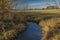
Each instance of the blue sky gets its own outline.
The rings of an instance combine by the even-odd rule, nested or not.
[[[25,8],[32,9],[39,8],[37,9],[42,8],[46,8],[46,7],[51,5],[54,6],[56,5],[55,1],[51,0],[25,0],[22,2],[19,0],[14,0],[13,2],[13,6],[11,7],[18,9],[24,9]],[[60,3],[60,0],[59,1]]]

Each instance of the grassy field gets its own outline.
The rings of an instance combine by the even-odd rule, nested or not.
[[[25,12],[35,12],[46,13],[60,13],[60,9],[48,9],[46,10],[25,10]]]
[[[60,30],[60,9],[57,9],[57,10],[56,9],[51,9],[51,10],[24,10],[24,11],[16,11],[9,14],[7,13],[3,15],[3,14],[0,14],[0,19],[1,21],[0,21],[0,25],[2,25],[1,28],[3,28],[2,30],[0,30],[1,33],[0,33],[0,39],[5,40],[3,38],[5,38],[7,40],[8,38],[10,38],[14,36],[15,37],[14,35],[16,35],[18,32],[21,32],[23,28],[25,30],[25,28],[26,26],[24,26],[20,24],[24,24],[24,23],[21,23],[21,21],[25,21],[25,19],[28,20],[32,21],[32,22],[35,21],[35,22],[38,22],[39,25],[40,25],[41,28],[42,28],[43,32],[44,32],[42,40],[60,40],[59,38],[60,38],[60,31],[59,30]],[[17,21],[14,23],[14,19]],[[18,25],[15,23],[18,22]],[[19,23],[18,21],[20,21]],[[11,27],[10,25],[12,25]],[[4,28],[6,28],[5,30]],[[20,31],[19,29],[21,29]],[[48,39],[48,37],[50,38]],[[7,26],[10,26],[10,27]],[[23,14],[21,15],[21,14]],[[16,17],[14,18],[14,17]],[[22,18],[24,18],[22,19]],[[9,23],[9,25],[8,24]],[[7,29],[7,28],[9,28]],[[56,29],[56,28],[58,28]],[[2,30],[4,30],[2,31]],[[51,34],[51,33],[53,33]],[[1,35],[1,34],[3,34]],[[13,34],[15,34],[13,35]],[[53,34],[55,34],[53,35]],[[2,36],[2,35],[4,35]],[[30,17],[30,18],[29,17]],[[5,22],[6,21],[6,22]],[[2,23],[2,24],[1,24]],[[58,24],[59,24],[59,25]],[[18,30],[17,30],[18,29]],[[50,36],[51,35],[51,36]],[[52,36],[53,36],[53,37]]]
[[[60,14],[60,9],[46,9],[44,10],[10,10],[13,12],[33,12],[37,13],[35,12],[44,13],[48,13],[52,14],[52,13],[56,14]]]

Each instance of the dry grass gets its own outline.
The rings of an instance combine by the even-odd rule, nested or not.
[[[51,18],[53,19],[49,19],[44,21],[44,20],[39,23],[39,24],[42,28],[43,32],[43,36],[42,40],[60,40],[60,30],[59,32],[60,29],[58,29],[57,26],[58,28],[57,21],[55,18]],[[60,28],[60,25],[59,27]]]
[[[0,19],[1,21],[0,21],[0,25],[2,25],[2,26],[0,26],[1,27],[4,28],[4,26],[6,23],[4,23],[4,20],[7,21],[9,24],[13,24],[13,28],[12,29],[8,29],[8,31],[4,31],[3,33],[1,32],[2,35],[0,35],[0,40],[5,40],[5,39],[8,40],[9,38],[14,37],[17,34],[17,32],[20,32],[25,29],[26,26],[25,25],[23,26],[23,24],[18,23],[18,25],[17,25],[13,22],[14,19],[13,19],[14,14],[4,14],[4,15],[0,14]],[[60,40],[60,34],[59,33],[55,35],[56,32],[56,29],[55,28],[58,27],[57,22],[60,22],[60,21],[59,21],[60,19],[58,18],[59,20],[56,20],[55,18],[52,18],[47,20],[42,20],[39,24],[42,27],[42,30],[43,30],[43,37],[42,40]],[[20,22],[23,21],[23,19],[22,17],[21,14],[17,14],[15,15],[16,19],[15,20],[17,19],[17,20],[20,20]],[[54,34],[54,35],[52,35],[54,37],[46,38],[49,37],[49,35],[51,35],[51,33],[50,32],[52,32],[52,34]],[[37,19],[39,19],[40,20],[39,16]],[[38,21],[36,19],[33,20]],[[3,16],[3,19],[2,19],[2,16]],[[42,12],[44,12],[41,10]],[[38,12],[38,9],[37,12]],[[40,12],[40,9],[39,12]],[[17,29],[15,30],[15,29]],[[4,38],[6,38],[4,39]],[[48,10],[49,11],[49,10]],[[34,12],[34,11],[33,11]],[[46,11],[47,12],[47,11]],[[10,21],[10,22],[9,22]],[[59,26],[60,27],[60,26]],[[5,30],[5,29],[4,29]],[[1,30],[0,31],[1,31]]]
[[[24,20],[22,19],[22,15],[21,14],[17,14],[16,15],[14,14],[13,14],[9,13],[11,14],[7,13],[6,14],[2,14],[4,15],[0,14],[0,40],[11,40],[9,39],[14,40],[12,39],[16,40],[14,38],[16,37],[18,33],[23,32],[25,30],[26,26],[25,24],[20,21]],[[16,21],[13,20],[15,19]],[[19,23],[18,21],[19,19]],[[14,17],[15,15],[15,18]]]
[[[33,12],[37,13],[35,12],[44,13],[51,13],[49,14],[53,13],[56,14],[56,13],[60,14],[60,9],[48,9],[46,10],[30,10],[18,11],[16,12]]]

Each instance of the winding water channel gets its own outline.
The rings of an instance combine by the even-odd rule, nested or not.
[[[39,25],[33,22],[26,22],[27,26],[27,27],[26,31],[20,34],[17,38],[17,40],[41,40],[42,36],[42,30]]]

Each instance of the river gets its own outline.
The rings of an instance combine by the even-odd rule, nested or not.
[[[33,22],[27,22],[26,25],[27,23],[27,27],[26,31],[25,31],[18,36],[17,39],[18,40],[41,40],[42,36],[42,30],[39,25]]]

